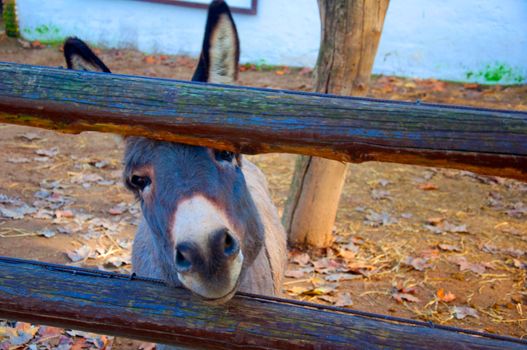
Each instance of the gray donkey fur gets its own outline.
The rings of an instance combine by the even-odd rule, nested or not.
[[[217,303],[226,302],[238,291],[269,295],[280,295],[282,280],[287,257],[285,232],[280,222],[277,211],[270,198],[267,182],[262,172],[252,163],[238,154],[203,147],[151,140],[139,137],[127,137],[124,161],[125,167],[123,175],[126,186],[133,192],[141,204],[142,216],[134,241],[132,256],[132,268],[137,275],[162,279],[172,286],[185,286],[193,292]],[[239,45],[237,31],[228,6],[222,0],[215,0],[210,4],[200,60],[192,80],[216,83],[229,83],[235,81],[238,71]],[[69,69],[111,72],[80,39],[70,38],[65,43],[64,52]],[[169,346],[158,345],[158,349],[177,349]]]

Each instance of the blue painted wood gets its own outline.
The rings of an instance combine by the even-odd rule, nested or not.
[[[478,336],[471,335],[462,330],[447,330],[404,321],[394,322],[375,317],[365,317],[349,313],[324,310],[322,306],[311,304],[300,306],[291,304],[286,300],[240,295],[223,305],[210,305],[183,289],[167,287],[161,283],[144,280],[131,280],[126,276],[64,266],[0,257],[0,317],[78,329],[157,342],[198,347],[204,349],[382,349],[525,349],[527,342],[523,340],[482,334]]]
[[[116,132],[125,135],[139,135],[179,142],[198,144],[248,153],[285,152],[306,154],[353,162],[374,160],[467,169],[485,174],[507,176],[527,180],[527,113],[451,106],[378,100],[231,86],[226,86],[100,73],[71,71],[56,68],[0,63],[0,121],[49,128],[67,132],[79,132],[85,130]]]

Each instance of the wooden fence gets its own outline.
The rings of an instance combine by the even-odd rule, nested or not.
[[[373,349],[381,348],[417,349],[525,349],[527,341],[523,340],[439,326],[428,323],[349,311],[344,309],[239,293],[236,297],[223,306],[210,305],[183,289],[166,287],[158,281],[139,279],[130,280],[130,276],[9,258],[0,258],[0,317],[22,320],[152,341],[197,347],[203,349]]]
[[[527,113],[320,95],[316,94],[182,82],[168,80],[71,71],[60,69],[0,63],[0,121],[70,132],[91,130],[143,136],[252,153],[271,152],[288,152],[313,155],[353,162],[373,160],[455,168],[527,180]],[[273,298],[240,294],[225,306],[209,305],[193,297],[185,290],[166,287],[159,282],[88,270],[8,258],[0,258],[0,317],[38,322],[154,341],[216,349],[249,348],[315,349],[322,348],[402,348],[525,349],[527,341],[413,321]]]
[[[0,122],[21,124],[71,132],[88,130],[114,132],[126,135],[137,135],[240,151],[247,153],[283,152],[313,155],[350,162],[380,161],[464,169],[486,174],[527,180],[527,113],[429,104],[387,101],[361,98],[330,96],[308,93],[216,85],[110,74],[82,72],[53,68],[0,63]]]

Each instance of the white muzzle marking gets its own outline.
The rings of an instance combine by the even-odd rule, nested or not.
[[[231,232],[235,232],[225,213],[212,202],[206,198],[200,195],[186,199],[180,203],[174,217],[172,231],[173,241],[176,245],[182,242],[192,242],[200,247],[203,252],[207,252],[210,234],[218,230],[226,228]],[[200,275],[191,271],[188,273],[178,273],[178,277],[185,287],[197,294],[209,299],[216,299],[221,298],[227,295],[236,287],[240,274],[244,259],[241,249],[237,256],[230,262],[228,281],[221,290],[207,288],[207,281],[203,281]]]

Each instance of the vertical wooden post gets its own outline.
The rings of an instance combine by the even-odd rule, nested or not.
[[[315,75],[315,88],[317,92],[345,95],[361,96],[366,94],[373,64],[380,39],[385,16],[390,0],[318,0],[322,28],[320,50]],[[306,244],[318,247],[326,247],[332,243],[332,233],[340,196],[344,182],[347,168],[346,164],[321,158],[301,156],[297,159],[295,171],[283,217],[283,223],[289,234],[289,243],[295,245]]]

